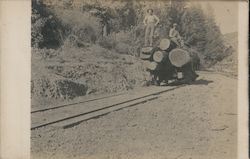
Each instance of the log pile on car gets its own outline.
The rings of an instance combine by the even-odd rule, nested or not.
[[[174,83],[189,83],[196,80],[195,79],[199,76],[195,73],[195,67],[193,67],[197,64],[193,62],[198,60],[193,60],[193,55],[188,47],[180,47],[175,43],[172,41],[168,39],[162,39],[160,43],[157,47],[143,47],[141,50],[140,58],[144,60],[145,60],[145,66],[150,73],[152,77],[152,78],[151,82],[154,84],[159,85],[163,82],[167,84]]]

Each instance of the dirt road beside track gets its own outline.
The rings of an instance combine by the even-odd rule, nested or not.
[[[200,72],[200,76],[194,84],[184,86],[166,93],[160,94],[158,99],[110,113],[104,116],[94,119],[89,120],[73,127],[65,129],[50,130],[45,127],[31,131],[31,150],[32,158],[36,159],[45,158],[50,158],[101,159],[130,159],[145,158],[150,159],[154,158],[159,159],[232,159],[236,158],[237,130],[237,80],[219,74],[205,73]]]

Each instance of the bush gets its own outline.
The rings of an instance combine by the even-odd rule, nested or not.
[[[64,27],[69,29],[67,36],[72,35],[76,36],[80,41],[88,43],[95,43],[97,39],[101,36],[101,30],[100,19],[89,14],[85,12],[85,13],[75,10],[63,9],[59,8],[55,8],[55,13],[57,17],[59,17],[60,20]]]
[[[31,45],[32,47],[41,48],[52,48],[54,49],[59,48],[63,41],[63,36],[65,33],[65,29],[60,22],[56,16],[43,4],[36,1],[32,1],[32,10],[31,23],[32,21],[31,30]]]
[[[44,27],[47,20],[47,18],[42,18],[39,13],[35,10],[34,10],[31,17],[32,18],[31,35],[31,45],[34,47],[39,47],[39,44],[43,42],[42,28]]]
[[[141,40],[137,38],[135,34],[134,35],[135,30],[133,29],[129,30],[131,31],[122,31],[115,33],[113,33],[105,37],[99,38],[98,40],[98,44],[103,47],[107,49],[112,49],[116,51],[118,53],[131,55],[135,56],[139,56],[140,48],[142,45]]]
[[[104,48],[109,49],[114,49],[117,42],[115,40],[114,36],[110,35],[108,36],[102,37],[98,39],[98,44]]]
[[[140,25],[139,26],[130,28],[130,30],[126,31],[122,31],[115,33],[114,38],[115,36],[115,40],[118,44],[116,46],[117,51],[121,50],[119,51],[122,53],[124,53],[135,56],[139,56],[140,50],[140,49],[143,45],[144,39],[144,34],[141,33],[143,29],[142,29]]]
[[[47,48],[41,49],[33,47],[32,50],[32,56],[33,60],[35,58],[40,60],[44,60],[53,58],[58,56],[59,55],[59,51],[58,50],[50,49],[45,49]]]
[[[120,42],[117,42],[116,46],[115,44],[115,49],[118,53],[125,54],[130,54],[130,52],[131,46],[128,44]]]
[[[31,4],[33,5],[32,12],[32,25],[31,34],[32,38],[31,41],[32,47],[43,48],[51,48],[56,49],[63,45],[65,40],[68,42],[70,37],[75,36],[78,42],[83,43],[95,43],[97,39],[101,36],[101,30],[100,19],[89,14],[87,12],[83,13],[79,11],[65,8],[56,7],[50,8],[41,3],[36,3],[35,1]]]

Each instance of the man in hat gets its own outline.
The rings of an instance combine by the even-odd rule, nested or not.
[[[181,37],[177,29],[175,28],[177,28],[177,24],[175,22],[173,25],[173,28],[170,29],[169,34],[170,39],[178,45],[178,46],[182,46],[183,44],[182,45],[183,42]]]
[[[150,46],[152,46],[153,42],[153,38],[155,26],[158,25],[159,21],[159,18],[155,15],[153,13],[153,9],[148,9],[147,11],[148,15],[146,15],[143,22],[146,27],[145,36],[145,46],[148,46],[148,40],[150,43],[149,47]]]

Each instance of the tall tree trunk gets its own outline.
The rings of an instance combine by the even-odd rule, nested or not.
[[[103,29],[103,35],[105,38],[108,34],[107,30],[108,28],[107,29],[107,24],[104,24]]]

